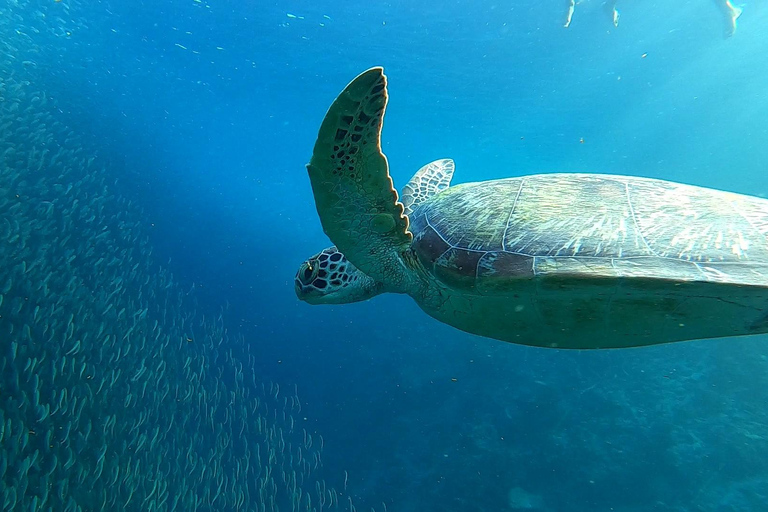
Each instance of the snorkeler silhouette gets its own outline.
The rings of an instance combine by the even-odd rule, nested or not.
[[[736,28],[737,20],[742,14],[743,8],[734,6],[730,0],[716,0],[716,2],[725,16],[726,25],[725,36],[728,37],[732,36],[735,32]]]
[[[616,7],[617,0],[607,0],[603,5],[606,11],[609,15],[615,27],[618,27],[619,17],[619,13]],[[583,0],[568,0],[568,8],[566,20],[564,27],[568,28],[571,24],[576,5],[581,4]]]
[[[737,19],[741,16],[743,9],[732,4],[730,0],[714,0],[716,4],[724,16],[726,25],[725,36],[729,37],[735,34]],[[618,0],[606,0],[603,5],[605,10],[614,26],[618,28],[619,18],[620,14],[616,6]],[[564,26],[567,29],[571,24],[576,6],[580,4],[584,0],[567,0],[568,9]]]

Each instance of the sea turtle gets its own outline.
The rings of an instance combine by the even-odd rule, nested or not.
[[[404,188],[399,202],[379,142],[388,95],[382,67],[363,72],[335,99],[321,126],[308,171],[323,230],[336,245],[317,254],[301,265],[294,280],[297,297],[312,304],[355,302],[385,292],[407,293],[428,315],[464,331],[509,342],[544,347],[577,348],[620,348],[687,340],[768,333],[768,200],[654,179],[601,174],[544,174],[449,186],[455,166],[451,160],[439,160],[421,168]]]

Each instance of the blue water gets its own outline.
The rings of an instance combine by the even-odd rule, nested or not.
[[[569,352],[528,348],[470,336],[435,322],[404,296],[382,296],[360,304],[312,307],[295,299],[292,280],[298,264],[330,243],[320,228],[305,168],[325,109],[349,80],[369,66],[384,65],[391,95],[382,140],[395,184],[401,187],[422,164],[445,156],[456,160],[456,183],[556,171],[615,173],[655,177],[756,195],[768,195],[768,5],[756,0],[747,4],[734,37],[725,38],[721,11],[710,0],[619,2],[622,22],[615,29],[597,0],[578,4],[570,29],[562,28],[568,2],[507,1],[387,2],[149,0],[145,1],[69,3],[70,34],[40,34],[38,43],[49,49],[38,64],[49,68],[47,91],[59,102],[62,118],[83,136],[118,180],[115,190],[143,208],[155,255],[210,312],[227,303],[230,329],[240,331],[258,357],[250,373],[298,389],[303,401],[302,422],[325,438],[324,468],[339,487],[344,470],[358,510],[422,511],[431,510],[502,511],[763,511],[768,497],[768,339],[763,337],[607,352]],[[67,0],[39,7],[52,19]]]

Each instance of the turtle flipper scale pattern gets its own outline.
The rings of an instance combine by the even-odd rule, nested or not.
[[[372,277],[385,283],[390,283],[400,271],[399,253],[410,245],[412,236],[408,229],[408,220],[389,174],[387,159],[381,150],[380,137],[387,100],[386,78],[382,68],[373,68],[356,77],[333,102],[322,123],[310,162],[307,167],[319,216],[324,230],[331,240],[357,268]]]

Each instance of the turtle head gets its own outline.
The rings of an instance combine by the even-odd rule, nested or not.
[[[295,290],[298,298],[310,304],[342,304],[366,300],[384,291],[383,286],[351,264],[338,249],[334,246],[325,249],[307,260],[300,266],[295,278]]]

